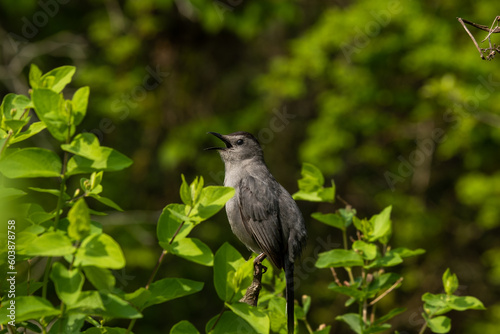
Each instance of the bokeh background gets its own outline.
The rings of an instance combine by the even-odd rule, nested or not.
[[[1,0],[0,5],[0,97],[10,92],[28,94],[27,73],[32,62],[45,72],[60,65],[77,65],[76,77],[66,93],[87,84],[91,89],[89,112],[79,130],[96,133],[102,144],[117,149],[135,160],[132,168],[104,176],[104,195],[113,199],[126,211],[98,219],[123,247],[127,261],[126,269],[117,273],[117,285],[129,292],[145,284],[161,251],[155,236],[156,219],[165,204],[180,201],[178,193],[182,172],[189,181],[201,174],[207,184],[223,184],[223,165],[216,153],[202,151],[216,142],[206,131],[226,133],[242,130],[254,133],[264,146],[266,160],[276,178],[292,193],[296,191],[302,161],[316,164],[337,186],[337,194],[359,211],[359,217],[371,216],[392,203],[393,247],[424,248],[428,252],[395,268],[405,278],[401,289],[387,296],[381,310],[400,305],[409,309],[392,321],[395,330],[415,334],[422,326],[420,297],[424,292],[441,293],[441,275],[448,266],[460,277],[459,294],[477,296],[489,310],[451,313],[453,333],[497,333],[500,320],[500,81],[498,59],[483,61],[456,16],[490,26],[498,8],[488,1],[340,0],[336,1],[140,0]],[[212,284],[212,268],[195,265],[178,258],[167,257],[157,277],[180,276],[206,282],[204,292],[148,309],[133,330],[137,333],[166,333],[174,323],[187,318],[202,331],[206,322],[222,308]],[[326,289],[332,279],[330,272],[307,266],[297,294],[312,295],[311,325],[332,324],[334,333],[348,333],[346,326],[333,320],[337,314],[346,313],[345,299]],[[341,235],[309,217],[313,211],[329,212],[344,206],[340,201],[332,206],[299,202],[307,221],[310,237],[304,259],[314,259],[318,251],[340,246]],[[193,232],[215,251],[227,240],[248,257],[249,253],[231,233],[223,211]],[[31,145],[55,148],[48,134],[34,136]],[[469,28],[480,42],[487,32]],[[500,36],[491,35],[492,42],[500,43]],[[41,204],[53,207],[52,197]]]

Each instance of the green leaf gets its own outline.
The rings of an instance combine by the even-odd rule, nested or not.
[[[368,260],[372,260],[376,257],[377,253],[377,246],[374,244],[368,243],[361,240],[357,240],[353,243],[352,247],[354,251],[355,249],[364,259]]]
[[[101,268],[120,269],[125,266],[125,259],[121,249],[117,242],[113,238],[108,235],[103,233],[104,234],[92,234],[83,240],[80,247],[77,251],[75,258],[75,265],[88,266],[96,266]]]
[[[13,188],[5,188],[2,186],[0,186],[0,200],[6,202],[23,196],[27,193],[19,189]]]
[[[271,332],[276,333],[285,332],[286,328],[284,325],[284,319],[286,319],[286,299],[281,297],[274,297],[269,300],[267,309],[267,313],[269,317],[271,329]],[[297,305],[294,306],[295,316],[298,313],[297,319],[305,320],[305,316],[303,312],[301,307]]]
[[[116,280],[112,273],[109,269],[92,266],[84,266],[82,268],[87,278],[92,285],[97,289],[111,292],[115,286]]]
[[[69,226],[68,227],[68,235],[73,239],[79,241],[86,237],[90,232],[90,215],[88,207],[84,199],[80,198],[73,206],[68,213]]]
[[[98,161],[102,160],[102,152],[100,144],[98,138],[92,133],[85,132],[77,135],[74,137],[70,144],[62,144],[61,148],[66,151],[85,158]]]
[[[194,226],[191,222],[183,222],[179,217],[179,215],[185,216],[186,214],[186,206],[182,204],[168,204],[164,209],[162,213],[159,218],[157,226],[157,237],[160,243],[170,243],[171,239],[175,234],[177,232],[175,239],[177,241],[187,236]],[[174,214],[174,212],[178,213],[178,215]]]
[[[189,216],[192,220],[200,222],[208,219],[214,215],[223,208],[227,201],[233,197],[235,192],[234,188],[229,187],[217,186],[207,186],[201,190],[201,194],[199,198]]]
[[[185,205],[189,205],[192,206],[193,204],[191,192],[189,185],[188,185],[184,175],[183,174],[181,175],[182,181],[180,189],[180,196],[182,201]]]
[[[110,207],[118,211],[123,211],[123,210],[120,206],[110,199],[105,197],[100,196],[96,194],[90,193],[89,196]]]
[[[15,149],[4,155],[0,160],[0,172],[9,178],[22,178],[45,177],[59,177],[61,174],[62,164],[60,158],[52,151],[40,148],[26,148],[22,149]]]
[[[355,333],[359,334],[363,334],[363,331],[361,325],[363,322],[361,318],[358,314],[350,313],[348,313],[335,317],[335,319],[343,322],[347,324]]]
[[[321,172],[318,168],[311,164],[307,163],[303,163],[301,172],[302,178],[298,180],[299,191],[292,195],[295,200],[303,200],[317,202],[334,202],[335,192],[335,185],[332,180],[332,187],[326,188],[323,187],[324,182],[324,178]]]
[[[373,229],[372,233],[368,237],[368,241],[372,242],[381,239],[390,235],[392,230],[391,225],[390,214],[393,206],[388,206],[379,214],[373,216],[370,220],[373,225]]]
[[[365,292],[360,290],[355,286],[340,286],[335,283],[332,283],[327,287],[331,290],[335,292],[343,294],[355,299],[358,301],[360,301],[367,297]]]
[[[76,269],[68,270],[64,265],[59,262],[53,264],[50,276],[51,279],[54,283],[58,298],[68,305],[74,304],[78,299],[82,289],[84,281],[84,277],[80,270]]]
[[[67,334],[80,334],[85,321],[85,314],[68,314],[62,318],[58,318],[52,325],[48,334],[58,334],[62,333]]]
[[[59,189],[48,189],[33,187],[28,187],[30,190],[43,193],[47,193],[57,197],[59,197],[61,193]],[[70,198],[68,194],[64,193],[63,195],[63,199],[65,200],[69,200]]]
[[[392,251],[388,251],[380,258],[375,259],[372,263],[364,267],[367,268],[371,268],[386,267],[395,266],[403,262],[403,260],[399,254]]]
[[[33,239],[27,244],[25,245],[24,249],[18,251],[18,253],[25,255],[38,256],[63,256],[73,254],[75,250],[75,248],[72,244],[71,240],[63,233],[59,231],[54,231],[50,232],[47,232]]]
[[[392,252],[399,255],[401,258],[405,258],[420,255],[425,253],[425,249],[418,249],[412,250],[402,247],[400,248],[396,248],[391,250],[391,252]]]
[[[141,313],[128,302],[125,300],[113,294],[104,292],[92,291],[82,291],[77,302],[68,306],[68,311],[72,313],[83,313],[89,315],[116,318],[136,319],[142,317]]]
[[[240,291],[234,279],[235,274],[241,266],[244,266],[246,262],[238,251],[228,243],[224,243],[217,251],[214,258],[214,285],[217,293],[220,299],[225,301],[229,301]]]
[[[317,191],[323,187],[324,182],[324,178],[320,170],[315,166],[309,163],[303,163],[301,172],[302,178],[298,181],[299,189],[310,193]]]
[[[29,83],[31,87],[31,88],[36,89],[34,88],[39,88],[41,83],[42,72],[35,64],[31,64],[30,68],[29,77]]]
[[[331,213],[325,214],[317,212],[318,213],[314,213],[310,216],[315,219],[321,222],[339,229],[344,230],[346,229],[346,221],[339,215],[335,213]]]
[[[231,311],[225,311],[220,317],[218,315],[214,317],[207,323],[206,328],[206,332],[210,334],[239,334],[243,333],[248,334],[263,334],[258,332],[246,321]]]
[[[361,256],[357,253],[352,250],[334,249],[326,252],[320,253],[317,261],[315,265],[319,268],[340,267],[344,267],[363,266],[363,260]]]
[[[86,114],[88,104],[89,92],[89,86],[79,88],[74,94],[72,101],[72,110],[74,118],[74,124],[75,126],[79,125],[84,118]]]
[[[30,105],[30,99],[23,95],[19,95],[10,93],[5,95],[0,106],[0,120],[2,121],[2,125],[7,125],[6,122],[10,120],[21,121],[27,122],[28,116],[24,114],[24,110]],[[21,127],[17,127],[12,130],[16,131]],[[13,126],[16,123],[12,123]]]
[[[445,291],[447,295],[452,295],[457,289],[459,285],[459,282],[457,277],[456,274],[452,274],[449,268],[448,267],[442,277],[442,280]]]
[[[430,330],[434,333],[448,333],[451,329],[451,319],[445,316],[440,316],[432,318],[427,317],[424,312],[424,317]]]
[[[118,171],[129,167],[133,162],[133,161],[121,153],[111,148],[101,146],[101,160],[92,160],[76,155],[70,158],[67,167],[68,172],[67,173],[68,176],[72,175],[90,173],[97,171]]]
[[[60,141],[65,141],[69,135],[68,130],[69,113],[66,109],[63,96],[50,89],[43,88],[33,89],[32,96],[35,111],[38,117],[46,126],[53,137]]]
[[[193,262],[203,265],[208,266],[212,266],[214,257],[212,252],[208,246],[200,240],[195,238],[183,238],[179,240],[176,239],[172,244],[160,242],[160,245],[171,253],[179,256]]]
[[[19,133],[13,136],[9,141],[10,144],[20,142],[29,138],[35,135],[40,132],[46,128],[46,125],[41,122],[34,122],[29,126],[27,130]]]
[[[52,70],[48,72],[39,79],[44,88],[49,88],[55,92],[60,93],[64,88],[71,80],[76,70],[75,66],[62,66]],[[50,76],[53,79],[48,80]]]
[[[33,319],[38,319],[44,317],[48,317],[55,316],[60,314],[60,310],[53,307],[51,303],[45,299],[35,296],[21,296],[16,298],[15,299],[16,315],[15,319],[17,323],[28,320]],[[7,317],[9,310],[5,307],[0,308],[0,309],[0,324],[4,324],[11,320],[11,319]]]
[[[458,296],[452,295],[447,297],[446,302],[447,306],[454,310],[461,311],[467,310],[469,309],[480,310],[484,310],[486,309],[483,304],[480,300],[474,297],[470,296]]]
[[[375,322],[372,324],[376,326],[381,324],[404,312],[406,311],[406,308],[402,307],[398,308],[395,308],[390,311],[386,314],[375,321]]]
[[[237,302],[232,304],[226,303],[226,306],[230,308],[234,313],[246,321],[252,327],[259,333],[269,333],[270,329],[270,323],[269,318],[266,313],[255,307],[249,305],[245,303],[241,303]]]
[[[146,289],[141,288],[130,294],[127,294],[125,298],[142,310],[147,307],[196,293],[202,290],[204,283],[182,278],[165,278],[160,280],[159,280],[152,283],[149,288],[149,293],[145,293]]]
[[[386,273],[379,276],[375,276],[373,280],[369,285],[367,291],[367,296],[368,298],[372,298],[376,296],[376,295],[384,290],[384,291],[391,287],[393,284],[401,278],[401,276],[395,273]]]
[[[184,320],[182,320],[173,326],[170,331],[170,334],[199,334],[198,330],[188,321]]]

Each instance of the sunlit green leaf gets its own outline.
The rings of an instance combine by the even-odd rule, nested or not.
[[[115,277],[109,269],[92,266],[84,266],[82,268],[84,272],[86,277],[95,288],[99,290],[110,291],[114,288],[116,281]]]
[[[201,291],[204,285],[204,283],[182,278],[166,278],[153,282],[150,286],[148,290],[141,288],[132,293],[127,294],[125,298],[141,310],[147,307],[192,294]]]
[[[368,240],[372,242],[378,240],[387,236],[392,231],[391,226],[390,214],[393,206],[388,206],[379,214],[373,216],[370,220],[373,225],[373,230],[368,236]]]
[[[68,129],[68,121],[69,115],[65,108],[63,96],[50,89],[44,88],[33,89],[32,98],[35,110],[38,117],[46,126],[53,137],[62,142],[66,140],[69,134]]]
[[[175,240],[179,240],[187,236],[194,226],[191,222],[187,221],[183,222],[179,217],[186,215],[186,206],[182,204],[168,204],[164,209],[162,213],[159,218],[157,226],[157,237],[160,243],[170,243],[175,234]],[[174,214],[175,211],[178,215]]]
[[[207,220],[223,208],[227,201],[233,197],[235,192],[234,188],[229,187],[217,186],[207,186],[202,189],[200,194],[199,199],[195,204],[195,206],[189,216],[192,219],[199,222],[200,221]]]
[[[179,322],[172,327],[170,331],[170,334],[199,334],[198,330],[188,321],[184,320]]]
[[[69,82],[71,82],[72,77],[76,70],[75,66],[62,66],[52,70],[41,76],[40,81],[44,87],[49,88],[59,94]],[[50,76],[54,79],[47,80]],[[35,74],[38,75],[38,73]]]
[[[51,303],[47,300],[43,298],[36,296],[22,296],[15,298],[15,307],[16,311],[15,318],[16,323],[32,319],[38,319],[43,317],[47,317],[54,316],[60,314],[60,310],[53,307]],[[4,324],[11,320],[10,318],[6,318],[10,311],[5,306],[0,309],[0,324]]]
[[[226,306],[230,308],[233,312],[246,321],[252,327],[259,333],[269,333],[270,327],[270,323],[269,318],[267,314],[257,308],[247,304],[238,302],[232,304],[226,303]]]
[[[107,234],[101,233],[103,234],[91,234],[83,240],[75,256],[75,265],[88,266],[95,266],[103,268],[120,269],[125,266],[125,259],[121,249],[117,242]]]
[[[239,334],[243,333],[248,334],[263,334],[255,330],[248,322],[244,320],[233,312],[229,310],[224,312],[221,316],[217,315],[208,322],[206,326],[206,332],[212,334]]]
[[[451,329],[451,319],[445,316],[436,316],[438,317],[431,318],[425,317],[426,319],[427,324],[430,330],[434,333],[448,333]]]
[[[344,267],[363,266],[363,258],[357,253],[352,250],[334,249],[326,252],[320,253],[318,259],[316,263],[316,267],[320,268],[339,267]]]
[[[62,163],[60,158],[52,151],[40,148],[26,148],[22,149],[15,149],[4,155],[0,160],[0,172],[9,178],[23,178],[46,177],[59,177],[62,169]]]
[[[51,232],[47,232],[33,239],[30,243],[26,244],[22,251],[20,249],[19,253],[27,255],[38,256],[62,256],[72,254],[74,253],[75,249],[71,241],[65,234],[58,231],[53,231]]]
[[[84,277],[80,270],[76,269],[68,270],[64,265],[59,262],[53,264],[50,276],[51,279],[54,283],[57,295],[65,304],[71,305],[75,303],[79,297],[84,281]]]
[[[240,267],[245,265],[246,262],[238,251],[228,243],[224,243],[217,251],[214,258],[214,285],[219,298],[225,301],[229,301],[238,293],[237,289],[239,288],[233,278],[235,274]]]
[[[68,235],[75,240],[79,241],[86,237],[90,232],[90,215],[87,204],[86,204],[84,199],[80,198],[73,206],[68,213],[69,226],[68,227]]]
[[[89,94],[89,87],[82,87],[77,90],[73,96],[72,103],[72,110],[74,117],[74,122],[75,126],[80,124],[86,114],[88,102]]]
[[[442,277],[443,286],[447,295],[452,295],[457,289],[459,285],[459,282],[457,276],[453,272],[453,275],[448,267]]]
[[[368,260],[372,260],[376,257],[377,253],[377,246],[374,244],[368,243],[361,240],[357,240],[353,243],[352,247],[354,251],[355,249],[364,259]]]
[[[346,223],[344,219],[340,216],[338,214],[332,213],[325,214],[317,212],[318,213],[313,213],[311,216],[315,219],[326,224],[337,228],[343,230],[345,230],[346,226]]]
[[[182,238],[178,240],[175,240],[172,244],[160,242],[160,245],[171,253],[179,256],[193,262],[207,266],[213,266],[213,254],[209,247],[204,243],[200,240],[195,238]]]
[[[28,128],[28,129],[15,135],[10,139],[9,143],[11,144],[15,143],[20,142],[33,136],[40,132],[46,128],[46,125],[41,122],[33,122]]]

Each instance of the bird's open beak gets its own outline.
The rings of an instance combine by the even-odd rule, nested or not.
[[[218,133],[212,132],[208,132],[208,134],[211,134],[222,140],[226,146],[227,147],[213,147],[205,148],[205,150],[224,150],[224,149],[232,147],[231,143],[225,138],[225,136]]]

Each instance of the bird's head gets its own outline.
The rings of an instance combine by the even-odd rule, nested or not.
[[[257,139],[251,134],[247,132],[239,131],[227,135],[223,135],[213,132],[208,132],[224,142],[225,147],[214,147],[206,148],[206,150],[218,150],[224,162],[236,162],[254,158],[261,159],[263,158],[263,152]]]

